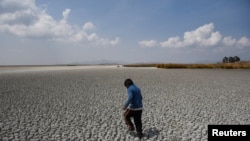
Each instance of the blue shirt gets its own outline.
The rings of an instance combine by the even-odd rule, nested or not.
[[[128,94],[128,98],[125,104],[125,107],[129,107],[129,109],[134,110],[141,110],[143,109],[142,98],[141,91],[137,86],[133,84],[134,85],[130,85],[127,90]]]

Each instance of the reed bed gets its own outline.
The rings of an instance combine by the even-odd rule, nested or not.
[[[250,62],[240,62],[238,63],[226,63],[208,64],[176,64],[172,63],[164,64],[135,64],[123,65],[126,67],[153,67],[167,69],[250,69]]]

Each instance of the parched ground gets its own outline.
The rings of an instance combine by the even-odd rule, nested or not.
[[[127,68],[118,68],[114,67],[98,68],[93,67],[72,69],[37,69],[29,71],[25,70],[18,70],[12,71],[6,70],[2,73],[0,72],[0,140],[90,140],[97,141],[105,140],[109,141],[134,140],[138,139],[127,133],[125,124],[122,116],[123,112],[121,108],[127,97],[126,89],[122,84],[126,78],[131,78],[142,90],[144,106],[143,117],[143,125],[144,135],[143,140],[172,140],[176,141],[201,140],[207,141],[207,128],[208,124],[250,124],[250,70],[196,69],[169,69]]]

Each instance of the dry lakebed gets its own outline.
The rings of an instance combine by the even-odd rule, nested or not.
[[[167,69],[145,68],[128,68],[113,66],[56,66],[54,67],[44,67],[0,68],[0,140],[6,141],[13,140],[49,140],[114,141],[129,141],[138,140],[138,138],[128,133],[122,116],[124,111],[121,108],[127,97],[127,91],[123,84],[125,78],[131,78],[142,90],[144,108],[142,116],[144,137],[141,140],[154,141],[207,141],[208,124],[250,124],[250,70],[202,69]]]

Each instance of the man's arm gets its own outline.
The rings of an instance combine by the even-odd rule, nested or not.
[[[126,110],[128,106],[131,102],[133,97],[133,95],[132,91],[128,89],[128,98],[126,102],[123,107],[123,110]]]

